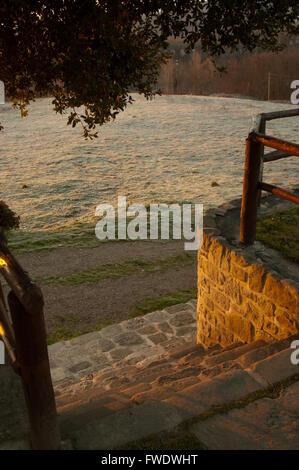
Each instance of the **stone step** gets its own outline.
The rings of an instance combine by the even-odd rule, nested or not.
[[[219,364],[234,360],[236,360],[241,356],[249,352],[266,345],[265,341],[261,340],[247,344],[243,344],[236,347],[232,349],[225,349],[221,352],[215,355],[210,355],[206,356],[204,360],[204,364],[207,368],[211,368]]]
[[[201,380],[218,375],[222,373],[237,367],[231,360],[216,366],[208,367],[204,364],[204,359],[212,354],[212,358],[220,357],[222,354],[226,354],[238,349],[230,347],[228,351],[223,352],[223,348],[215,347],[206,350],[200,345],[185,348],[180,348],[166,358],[154,361],[145,367],[130,366],[111,369],[107,372],[103,372],[95,376],[82,378],[80,382],[76,384],[72,383],[57,395],[58,403],[62,405],[63,402],[71,402],[75,400],[83,400],[87,393],[92,394],[91,389],[95,391],[98,395],[102,395],[110,391],[124,392],[127,396],[131,389],[131,397],[144,391],[144,397],[153,392],[153,388],[172,387],[172,390],[181,389],[184,382],[191,384],[199,380],[199,376],[201,376]],[[246,352],[248,349],[248,345],[246,345]],[[221,362],[217,360],[214,362]]]
[[[190,384],[199,384],[200,382],[220,376],[229,372],[239,371],[247,368],[247,360],[245,368],[242,364],[242,357],[251,354],[259,350],[263,350],[264,357],[268,357],[277,351],[289,346],[289,342],[285,341],[281,341],[280,345],[275,348],[271,345],[266,345],[265,341],[257,341],[253,343],[238,345],[228,348],[221,352],[217,349],[217,354],[213,354],[212,357],[208,353],[204,354],[200,348],[178,358],[174,368],[172,364],[168,364],[168,368],[167,373],[163,374],[163,368],[153,368],[152,372],[148,376],[148,371],[142,371],[138,377],[145,382],[139,382],[138,391],[135,386],[124,390],[125,393],[136,392],[131,399],[136,403],[142,403],[147,400],[154,399],[155,395],[160,398],[173,390],[184,392],[184,387]],[[142,390],[142,384],[151,386]],[[260,383],[266,384],[262,377]],[[158,374],[154,381],[155,374]]]
[[[129,426],[133,425],[132,419],[148,407],[157,406],[160,410],[168,409],[177,416],[179,422],[210,410],[215,407],[241,399],[249,394],[266,387],[268,383],[277,381],[299,372],[299,366],[287,366],[290,350],[290,339],[280,342],[280,351],[273,349],[272,345],[263,345],[259,342],[249,345],[239,345],[221,352],[222,360],[209,368],[205,368],[198,373],[198,367],[197,361],[200,356],[204,360],[212,357],[216,358],[217,354],[210,355],[210,350],[207,357],[200,348],[181,352],[181,357],[177,357],[177,361],[167,365],[167,361],[159,361],[139,370],[138,380],[128,385],[122,376],[123,388],[106,390],[99,387],[92,387],[78,394],[62,396],[58,397],[60,420],[64,436],[68,437],[76,435],[75,442],[75,448],[83,448],[78,435],[82,436],[81,429],[88,427],[91,431],[96,430],[105,422],[108,427],[111,422],[116,433],[119,428],[115,425],[122,416],[127,416]],[[248,365],[248,355],[252,354],[251,358],[261,357],[260,352],[253,356],[253,352],[263,350],[263,359],[250,364],[250,368],[244,369],[243,364]],[[105,440],[105,433],[99,430],[101,436],[104,440],[99,440],[91,446],[104,445]],[[234,359],[226,360],[225,353],[235,351]],[[167,430],[167,422],[163,422],[162,428]],[[192,362],[192,358],[196,363],[196,367]]]
[[[88,377],[84,378],[78,383],[73,383],[61,390],[56,391],[56,400],[58,408],[63,412],[67,410],[66,403],[71,410],[73,403],[77,402],[86,403],[93,397],[98,397],[99,399],[108,398],[114,393],[122,394],[127,399],[132,399],[133,402],[140,403],[146,400],[153,399],[154,394],[157,400],[159,396],[165,398],[171,393],[198,382],[198,376],[203,370],[201,363],[203,358],[206,353],[204,349],[200,344],[196,346],[186,347],[177,349],[166,358],[154,361],[148,365],[142,367],[132,366],[115,368],[106,373],[102,373],[89,379]]]
[[[291,361],[291,355],[294,350],[289,347],[284,349],[279,352],[251,365],[251,370],[256,374],[263,378],[268,384],[272,384],[286,379],[295,375],[299,375],[299,364],[293,364]]]
[[[114,409],[112,405],[113,399],[120,403],[114,405],[116,409],[129,406],[129,403],[139,405],[146,402],[155,401],[176,400],[181,396],[188,396],[190,390],[206,390],[204,383],[208,382],[221,381],[223,377],[237,376],[242,372],[246,373],[246,377],[250,376],[252,380],[261,386],[266,386],[270,379],[264,371],[264,361],[271,361],[271,357],[280,351],[284,353],[283,360],[289,355],[283,351],[289,348],[291,340],[287,339],[274,344],[266,344],[263,340],[248,344],[238,344],[228,348],[212,348],[205,350],[199,345],[181,349],[168,357],[155,361],[143,367],[129,366],[111,371],[109,376],[105,379],[100,375],[89,380],[83,380],[78,384],[72,385],[71,389],[67,390],[57,397],[57,404],[62,413],[69,413],[76,405],[78,409],[83,409],[93,401],[95,406],[101,407],[103,415],[110,414]],[[102,406],[103,402],[110,403],[107,410]],[[290,368],[286,367],[285,374],[290,374]],[[274,379],[276,373],[272,373]]]
[[[212,378],[227,372],[231,370],[241,369],[242,368],[239,364],[232,360],[227,361],[219,363],[212,367],[208,368],[204,368],[199,376],[200,379],[203,380],[208,378]]]
[[[167,364],[167,362],[155,364],[141,369],[132,368],[123,375],[119,375],[116,369],[114,379],[108,378],[108,384],[100,377],[96,377],[95,380],[83,380],[77,384],[73,384],[55,397],[59,407],[63,407],[63,403],[70,403],[76,400],[86,400],[86,396],[93,396],[91,395],[103,396],[115,392],[121,393],[130,398],[136,394],[157,388],[165,390],[170,385],[174,391],[195,382],[202,368],[198,366],[193,367],[182,365],[178,365],[174,363]]]
[[[118,448],[129,442],[147,437],[148,435],[162,431],[171,430],[182,421],[182,417],[179,413],[176,408],[166,403],[150,402],[152,403],[145,403],[139,406],[135,406],[114,414],[103,417],[93,416],[93,419],[88,420],[82,424],[79,419],[75,425],[73,419],[65,420],[62,425],[62,434],[65,439],[70,439],[75,450],[104,450]]]
[[[187,419],[191,417],[205,412],[214,407],[228,403],[241,398],[248,394],[256,391],[261,388],[261,384],[257,381],[250,374],[245,371],[240,369],[227,372],[211,379],[206,380],[195,385],[188,387],[181,391],[174,394],[163,401],[176,407],[183,416]]]
[[[253,350],[249,351],[238,358],[236,360],[243,368],[247,368],[258,362],[267,358],[285,349],[289,348],[292,341],[299,338],[299,334],[274,343],[266,344]]]
[[[199,440],[211,450],[272,450],[299,450],[298,404],[299,388],[299,382],[296,382],[288,387],[277,397],[273,399],[265,398],[261,398],[251,403],[244,407],[233,409],[224,414],[217,414],[194,424],[191,428],[191,432],[195,434]]]

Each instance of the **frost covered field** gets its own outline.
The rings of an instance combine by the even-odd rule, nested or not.
[[[185,96],[162,96],[148,102],[143,97],[133,94],[135,102],[113,122],[101,127],[98,140],[85,141],[79,124],[74,130],[66,125],[66,116],[57,115],[51,110],[51,99],[39,99],[29,107],[29,117],[21,119],[18,112],[5,105],[0,105],[0,122],[6,127],[0,134],[0,195],[21,218],[22,229],[48,229],[55,226],[71,225],[77,220],[90,220],[94,215],[96,205],[102,202],[115,203],[118,195],[126,195],[129,202],[175,202],[190,201],[203,203],[206,208],[240,196],[242,191],[245,139],[251,126],[253,115],[262,112],[289,109],[292,105],[215,97]],[[266,164],[264,181],[287,188],[298,184],[298,161],[294,158]],[[295,142],[299,142],[299,117],[268,122],[268,134],[278,136]],[[210,186],[215,180],[220,186]]]

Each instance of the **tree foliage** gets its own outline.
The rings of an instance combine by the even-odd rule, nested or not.
[[[19,227],[20,219],[20,217],[15,214],[8,206],[4,201],[0,200],[0,231],[3,230],[8,230]]]
[[[296,23],[299,13],[299,0],[258,0],[254,1],[224,0],[162,0],[36,0],[32,3],[25,0],[2,0],[0,6],[0,78],[5,84],[6,93],[24,117],[27,113],[26,106],[37,96],[49,95],[54,97],[53,106],[57,113],[68,113],[68,124],[75,126],[81,122],[85,138],[96,136],[96,125],[101,125],[112,119],[132,101],[130,93],[133,89],[151,99],[157,91],[156,84],[161,65],[168,57],[167,40],[170,36],[183,38],[188,51],[199,41],[202,49],[215,57],[228,49],[232,51],[241,46],[245,49],[251,51],[258,47],[274,51],[279,49],[278,36],[281,31],[298,34]]]

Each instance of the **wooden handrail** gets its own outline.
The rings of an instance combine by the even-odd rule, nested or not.
[[[282,139],[277,138],[264,134],[252,132],[249,136],[253,141],[258,142],[259,142],[265,146],[273,148],[277,150],[281,150],[285,152],[294,156],[299,156],[299,145],[295,143],[286,141]]]
[[[283,118],[293,117],[295,116],[299,116],[299,108],[295,108],[297,109],[293,109],[278,111],[274,112],[262,113],[260,114],[261,118],[265,120],[266,121]]]
[[[264,162],[265,163],[278,160],[283,158],[287,158],[291,156],[292,156],[292,154],[286,153],[280,150],[277,150],[270,152],[265,155],[263,160]]]
[[[4,234],[0,230],[0,272],[6,280],[11,289],[8,297],[8,301],[12,322],[12,327],[7,318],[5,304],[1,289],[0,302],[0,320],[3,327],[3,335],[4,343],[11,359],[11,364],[15,370],[21,377],[30,424],[31,434],[31,442],[33,450],[58,450],[60,445],[60,435],[53,386],[51,377],[46,336],[46,332],[43,309],[43,295],[38,286],[30,279],[29,275],[25,272],[9,250]]]
[[[294,203],[299,204],[299,196],[296,195],[288,191],[284,190],[280,188],[264,182],[260,182],[258,187],[265,191],[281,197]]]
[[[262,183],[263,163],[273,161],[292,156],[299,156],[299,145],[295,143],[286,141],[282,139],[270,136],[266,134],[266,121],[274,119],[299,116],[299,109],[294,109],[269,113],[263,113],[256,116],[255,123],[246,140],[245,160],[243,186],[243,191],[240,221],[240,243],[252,245],[256,237],[257,210],[259,205],[261,191],[263,190],[271,193],[295,203],[299,205],[299,197],[293,193],[266,183]],[[264,155],[264,147],[269,147],[276,150]]]
[[[255,118],[255,120],[254,124],[252,128],[252,132],[262,132],[262,131],[261,127],[268,121],[276,119],[292,117],[297,116],[299,116],[299,108],[295,108],[297,109],[292,109],[274,112],[262,113],[258,114]]]

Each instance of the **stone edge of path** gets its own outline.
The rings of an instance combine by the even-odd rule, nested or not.
[[[167,356],[168,352],[175,347],[195,344],[196,340],[197,314],[196,310],[197,300],[194,299],[184,304],[177,304],[166,308],[161,311],[152,312],[140,317],[136,317],[108,327],[96,332],[92,332],[67,341],[63,341],[50,345],[48,349],[53,383],[56,395],[59,395],[61,389],[82,382],[88,378],[95,379],[97,375],[109,374],[118,369],[132,365],[142,367],[156,360]]]

